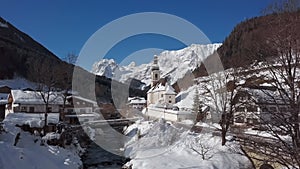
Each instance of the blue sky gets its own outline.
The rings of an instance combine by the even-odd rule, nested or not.
[[[223,0],[219,1],[205,0],[130,0],[127,1],[123,0],[91,1],[86,2],[76,0],[70,1],[52,0],[46,1],[26,0],[28,1],[10,0],[2,0],[1,5],[0,15],[22,31],[28,34],[58,56],[63,57],[70,53],[78,54],[87,40],[93,33],[106,24],[120,17],[139,12],[162,12],[178,16],[190,22],[198,27],[213,43],[218,42],[222,42],[229,34],[236,24],[248,18],[260,15],[260,11],[272,1],[270,0]],[[158,48],[171,50],[183,48],[185,45],[178,41],[164,36],[147,34],[146,35],[136,36],[126,39],[115,46],[105,57],[115,59],[120,63],[124,57],[136,51],[148,48]]]

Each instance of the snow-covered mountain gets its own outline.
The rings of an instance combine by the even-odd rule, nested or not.
[[[158,65],[159,65],[162,77],[168,77],[171,84],[175,83],[179,79],[183,77],[188,71],[193,71],[200,63],[204,59],[210,55],[219,48],[223,44],[219,43],[214,44],[210,44],[204,45],[194,44],[190,46],[180,50],[168,51],[164,51],[158,55]],[[152,63],[144,64],[136,66],[134,62],[126,66],[121,66],[116,63],[113,59],[103,59],[93,65],[92,72],[97,75],[104,76],[115,79],[121,82],[125,82],[129,79],[134,78],[140,80],[146,84],[149,85],[151,81],[151,67]]]

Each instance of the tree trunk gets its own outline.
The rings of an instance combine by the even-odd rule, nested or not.
[[[225,129],[222,128],[221,136],[222,140],[222,144],[220,145],[224,146],[226,143],[226,133]]]
[[[48,109],[48,103],[46,103],[46,108],[45,113],[44,117],[45,115],[44,124],[44,128],[43,126],[44,130],[44,135],[46,135],[47,123],[48,115],[48,111],[49,107]]]
[[[46,111],[45,115],[44,124],[44,135],[46,135],[47,123],[48,113]]]

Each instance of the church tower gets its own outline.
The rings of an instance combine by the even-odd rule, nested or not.
[[[152,81],[151,83],[151,87],[158,83],[160,79],[160,73],[158,63],[158,57],[156,56],[154,56],[154,60],[151,68],[151,77]]]

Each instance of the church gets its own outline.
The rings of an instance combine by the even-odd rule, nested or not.
[[[158,64],[158,57],[156,56],[155,55],[153,64],[151,68],[151,80],[152,78],[151,86],[150,90],[147,93],[147,106],[152,105],[150,104],[158,105],[171,106],[175,104],[175,101],[176,93],[173,87],[171,86],[167,83],[164,85],[160,83],[159,84],[160,76],[160,72]]]
[[[195,117],[191,111],[187,111],[181,110],[176,106],[175,107],[176,101],[176,97],[177,93],[175,91],[173,87],[166,82],[165,84],[161,83],[160,82],[160,72],[158,62],[158,57],[156,56],[155,55],[154,60],[151,69],[151,88],[148,90],[147,95],[147,107],[144,112],[147,117],[152,118],[162,118],[166,120],[173,121],[193,120],[196,118]]]

